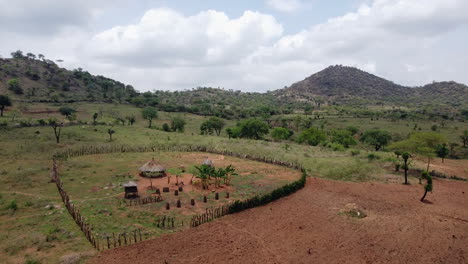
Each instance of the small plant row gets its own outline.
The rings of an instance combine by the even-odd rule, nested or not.
[[[305,186],[307,174],[303,169],[302,174],[300,179],[293,182],[285,185],[274,190],[270,193],[258,196],[253,197],[243,201],[237,200],[231,204],[227,205],[214,209],[207,209],[206,213],[200,215],[196,215],[192,217],[191,223],[191,227],[196,227],[204,223],[208,222],[225,215],[239,212],[248,209],[267,204],[278,199],[289,195],[297,191]]]
[[[92,244],[94,248],[98,250],[102,250],[104,246],[100,242],[99,236],[93,231],[93,227],[88,223],[86,219],[81,213],[79,209],[71,202],[69,196],[63,187],[63,182],[62,182],[58,172],[58,166],[56,160],[53,161],[52,177],[52,181],[55,182],[60,195],[65,206],[77,225],[78,225],[88,241]],[[118,240],[115,239],[115,235],[113,233],[114,239],[114,245],[126,245],[132,242],[131,238],[127,239],[127,234],[123,233],[118,235]],[[134,242],[137,243],[137,239],[136,234],[137,230],[134,230]],[[142,241],[141,230],[138,229],[139,237],[139,241]],[[107,241],[109,246],[109,236],[107,236]],[[124,238],[121,240],[121,236]]]
[[[161,196],[157,196],[155,197],[153,196],[149,196],[149,197],[133,199],[134,200],[129,200],[125,199],[121,200],[121,205],[130,206],[145,205],[145,204],[162,202],[163,200]]]
[[[105,239],[107,243],[105,245],[101,245],[101,250],[115,248],[128,245],[135,244],[139,242],[143,241],[143,239],[141,233],[141,229],[138,229],[128,233],[126,232],[119,234],[116,237],[115,233],[112,233],[112,237],[108,235],[105,238]]]

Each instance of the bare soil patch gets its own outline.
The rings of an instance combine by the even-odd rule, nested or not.
[[[429,194],[427,198],[431,203],[419,203],[423,190],[420,184],[405,185],[393,183],[353,183],[329,181],[315,178],[309,180],[305,188],[290,196],[270,204],[225,217],[216,221],[183,232],[167,235],[135,245],[103,252],[89,262],[98,264],[115,263],[290,263],[468,263],[468,183],[439,179],[434,179],[434,192]],[[351,203],[366,213],[367,217],[361,219],[340,214],[341,210]]]

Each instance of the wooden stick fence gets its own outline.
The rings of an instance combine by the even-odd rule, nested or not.
[[[91,243],[95,249],[99,250],[103,250],[105,246],[100,240],[100,238],[93,230],[92,225],[87,222],[86,218],[82,215],[80,211],[70,200],[69,196],[63,187],[63,184],[59,175],[58,170],[58,166],[56,160],[53,160],[52,181],[56,183],[57,188],[61,196],[63,202],[68,211],[87,239]],[[118,234],[118,239],[117,241],[113,233],[113,243],[114,247],[131,244],[132,242],[136,243],[142,241],[141,230],[140,229],[132,231],[134,235],[132,240],[130,234],[127,240],[127,233]],[[107,243],[107,248],[111,248],[110,243],[110,237],[108,236],[106,237]],[[138,236],[136,235],[138,231]]]
[[[223,206],[215,209],[211,208],[207,209],[204,214],[192,216],[190,226],[195,227],[223,216],[227,214],[235,213],[246,209],[265,204],[290,194],[305,186],[306,178],[306,171],[302,165],[298,163],[289,161],[283,161],[268,157],[237,153],[204,146],[190,145],[181,145],[156,144],[158,145],[142,146],[115,145],[87,146],[76,148],[71,148],[57,152],[53,156],[54,163],[52,180],[57,183],[57,187],[68,210],[87,238],[94,247],[99,250],[106,246],[100,245],[99,238],[92,233],[92,228],[74,205],[69,202],[69,198],[62,186],[63,185],[58,175],[56,160],[60,160],[67,161],[69,158],[89,155],[115,153],[136,152],[154,152],[158,151],[177,152],[203,152],[240,158],[277,165],[302,171],[302,175],[300,179],[277,189],[270,193],[262,196],[258,196],[242,201],[236,201],[232,204]],[[107,248],[122,246],[126,245],[132,242],[142,241],[141,232],[142,231],[138,230],[139,237],[134,230],[133,234],[133,240],[130,240],[131,236],[126,233],[120,234],[116,237],[114,233],[112,235],[112,241],[110,236],[106,236]],[[157,220],[156,225],[161,228],[171,227],[175,226],[173,218],[165,217],[164,220]],[[135,201],[129,201],[127,205],[130,206],[154,202],[159,202],[152,199],[139,199]]]

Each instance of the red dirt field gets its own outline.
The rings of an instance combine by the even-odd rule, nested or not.
[[[407,186],[396,183],[350,183],[311,178],[304,189],[292,195],[267,205],[224,217],[196,228],[146,241],[139,244],[103,252],[88,262],[93,264],[140,263],[334,263],[468,263],[468,183],[448,180],[434,179],[434,192],[427,195],[428,203],[418,201],[423,193],[423,187],[417,183]],[[367,214],[367,218],[357,219],[339,213],[347,204],[355,204]]]

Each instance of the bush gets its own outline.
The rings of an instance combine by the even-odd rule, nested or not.
[[[306,143],[313,146],[316,146],[322,142],[326,140],[326,134],[322,131],[317,129],[317,128],[312,127],[302,132],[297,139],[298,143]]]
[[[355,145],[358,143],[357,142],[353,137],[351,132],[347,130],[336,130],[331,133],[331,142],[340,144],[346,148],[348,148],[353,145]]]
[[[293,132],[285,128],[280,127],[276,127],[271,131],[271,135],[274,140],[288,140],[293,134]]]
[[[168,124],[166,123],[165,122],[162,126],[163,131],[168,132],[172,131],[171,130]]]
[[[376,154],[372,153],[370,153],[369,155],[368,153],[368,157],[367,155],[369,161],[379,160],[380,158],[380,156]]]
[[[16,211],[17,211],[18,208],[16,200],[12,200],[8,206],[6,208],[7,210]]]
[[[328,147],[332,149],[334,151],[342,151],[346,148],[344,146],[338,143],[331,143],[327,145],[329,146]]]
[[[356,156],[360,154],[360,151],[358,150],[352,150],[351,153],[352,156]]]

